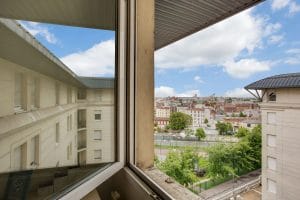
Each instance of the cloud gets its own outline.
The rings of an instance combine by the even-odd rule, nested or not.
[[[114,76],[115,54],[115,41],[111,39],[112,40],[103,41],[94,45],[94,46],[84,51],[79,52],[71,54],[61,58],[62,62],[66,64],[70,68],[77,74],[81,76]]]
[[[176,92],[174,88],[166,86],[161,86],[157,88],[155,88],[155,97],[167,97],[171,96],[182,97],[191,97],[195,95],[199,96],[200,94],[199,90],[190,90],[183,92],[185,93],[180,93]]]
[[[45,39],[48,43],[55,44],[59,41],[58,40],[53,33],[51,33],[45,25],[36,22],[24,21],[19,21],[19,22],[22,26],[24,28],[31,34],[36,37],[36,36],[40,36]]]
[[[289,13],[289,15],[293,15],[298,12],[300,11],[300,5],[298,4],[293,0],[273,0],[271,6],[272,10],[276,11],[281,10],[285,8],[287,8]]]
[[[156,67],[165,69],[172,68],[190,68],[197,67],[201,65],[216,65],[236,57],[244,50],[251,52],[256,48],[260,46],[263,33],[264,35],[263,25],[263,21],[261,18],[252,16],[251,10],[247,10],[236,15],[228,19],[214,25],[177,42],[157,51],[155,55],[155,63]]]
[[[282,35],[274,35],[270,36],[270,37],[268,41],[268,43],[273,44],[280,44],[281,42],[284,38],[284,36]]]
[[[252,97],[252,95],[244,89],[242,88],[236,88],[225,92],[225,96],[228,97],[240,97],[238,98]]]
[[[196,76],[194,77],[194,81],[195,81],[199,83],[203,83],[204,82],[201,78],[200,76]]]
[[[296,65],[300,64],[300,49],[290,49],[286,51],[286,54],[288,54],[288,56],[285,60],[284,62],[291,65]]]
[[[225,69],[224,71],[232,75],[231,67],[228,66],[228,62],[235,60],[243,53],[247,52],[249,56],[256,48],[260,48],[263,46],[264,40],[270,38],[270,43],[275,43],[280,41],[284,38],[279,36],[279,34],[276,34],[282,27],[280,23],[268,23],[268,19],[260,16],[254,16],[252,8],[245,11],[192,35],[188,37],[159,50],[155,54],[155,64],[156,68],[164,70],[173,68],[178,69],[192,69],[203,66],[221,66]],[[262,70],[252,70],[251,76],[254,72],[259,72]],[[265,70],[270,68],[264,67]],[[227,63],[226,67],[223,63]],[[244,68],[240,71],[245,71]],[[243,76],[248,78],[248,75]],[[232,77],[237,77],[237,75]]]
[[[224,65],[224,70],[231,76],[235,78],[244,79],[242,78],[247,78],[256,73],[270,70],[272,63],[269,61],[259,61],[255,59],[242,59],[236,62],[234,61],[227,61]]]

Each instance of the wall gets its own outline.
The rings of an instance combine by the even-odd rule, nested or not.
[[[300,114],[300,108],[299,104],[300,100],[300,91],[299,87],[294,89],[282,89],[276,90],[276,102],[266,102],[266,97],[261,105],[262,113],[262,126],[263,130],[262,151],[262,188],[263,194],[262,198],[268,200],[278,199],[291,200],[298,199],[300,192],[298,184],[300,179],[300,159],[299,155],[300,143],[300,136],[299,132],[300,128],[300,122],[299,118]],[[268,191],[267,178],[276,181],[276,193]],[[276,159],[276,170],[270,169],[267,164],[267,156],[269,156]],[[274,147],[268,146],[267,136],[268,134],[276,137],[276,146]],[[269,114],[269,121],[268,118],[268,113],[273,113],[275,114],[271,121],[271,114]]]
[[[87,101],[76,101],[77,97],[77,88],[66,84],[0,58],[0,87],[1,91],[0,100],[0,172],[14,171],[14,161],[16,156],[15,149],[21,145],[26,143],[25,164],[26,169],[43,168],[70,165],[77,165],[77,139],[78,135],[77,122],[77,113],[78,109],[87,109],[87,163],[95,163],[110,162],[114,161],[115,146],[114,117],[114,93],[113,89],[88,89]],[[24,96],[25,102],[23,111],[16,113],[14,108],[15,72],[22,72],[26,78],[24,86],[25,92]],[[33,78],[38,79],[38,104],[36,108],[32,108],[30,103],[31,99],[30,94],[31,86],[28,81]],[[33,157],[31,149],[34,146],[31,139],[39,134],[39,144],[37,149],[39,162],[37,166],[30,163]],[[102,130],[103,139],[100,141],[94,141],[94,129]],[[102,160],[94,160],[94,149],[102,149]],[[102,118],[99,122],[94,119],[94,110],[102,110]],[[56,105],[56,84],[59,84],[59,105]],[[59,143],[56,143],[56,123],[59,123]],[[68,89],[71,90],[71,102],[67,103]],[[67,126],[69,116],[71,116],[71,128]],[[96,96],[100,90],[101,101]],[[68,147],[71,155],[69,159],[67,157]]]

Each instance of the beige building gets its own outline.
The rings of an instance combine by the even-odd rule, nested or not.
[[[260,105],[262,113],[262,196],[262,200],[292,200],[299,199],[300,195],[299,183],[300,177],[300,158],[299,154],[300,150],[300,98],[300,73],[296,73],[294,74],[286,74],[274,76],[257,81],[245,87],[248,91],[255,90],[261,90],[261,95],[256,96],[262,100]]]
[[[14,21],[1,19],[0,24],[0,37],[4,40],[14,40],[16,44],[5,51],[16,52],[8,58],[2,48],[0,52],[0,150],[0,172],[5,172],[29,169],[44,168],[82,164],[110,162],[114,161],[114,85],[114,78],[96,78],[80,77],[76,75],[39,43],[33,37]],[[24,57],[20,59],[22,47],[23,54],[27,54],[28,58]]]

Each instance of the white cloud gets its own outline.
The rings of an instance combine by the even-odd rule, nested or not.
[[[203,83],[204,82],[201,78],[200,76],[196,76],[194,77],[194,81],[195,81],[199,83]]]
[[[300,64],[300,49],[290,49],[286,51],[286,54],[288,54],[288,56],[284,62],[291,65],[296,65]]]
[[[191,97],[195,95],[199,96],[200,94],[199,90],[190,90],[183,92],[185,93],[180,93],[176,92],[174,88],[166,86],[161,86],[157,88],[155,88],[155,97],[167,97],[171,96],[182,97]]]
[[[155,57],[155,67],[168,69],[169,68],[188,68],[197,67],[201,65],[214,65],[222,63],[239,55],[244,50],[245,50],[251,53],[253,50],[261,45],[261,39],[264,34],[263,25],[264,23],[262,18],[256,17],[253,16],[251,10],[247,10],[219,23],[192,35],[188,37],[157,51]]]
[[[287,8],[289,13],[289,15],[293,15],[298,12],[300,11],[300,5],[298,4],[293,0],[273,0],[271,6],[273,11],[281,10],[285,8]]]
[[[225,96],[228,97],[237,97],[241,98],[246,97],[252,97],[252,95],[244,89],[242,88],[235,88],[235,89],[227,91],[226,93],[225,91]]]
[[[236,62],[234,61],[227,61],[224,65],[224,69],[227,73],[233,77],[241,79],[246,78],[256,73],[270,70],[272,63],[268,61],[259,61],[255,59],[242,59]]]
[[[61,58],[62,62],[63,62],[77,74],[81,76],[109,76],[114,75],[115,55],[115,40],[107,40],[96,44],[91,48],[84,51],[71,54]]]
[[[273,0],[272,4],[271,6],[273,10],[279,10],[284,8],[288,6],[290,1],[291,0]]]
[[[274,35],[270,36],[270,37],[268,41],[270,44],[280,44],[281,42],[284,38],[284,36],[282,35]]]
[[[58,41],[54,34],[50,32],[46,26],[36,22],[24,21],[19,21],[19,22],[28,32],[34,36],[38,36],[38,35],[42,37],[48,42],[52,44],[56,44]]]
[[[227,65],[233,60],[237,60],[239,54],[247,52],[250,56],[254,49],[263,47],[263,39],[271,37],[270,42],[275,43],[280,41],[284,38],[278,34],[276,34],[282,27],[280,23],[267,23],[267,19],[263,17],[254,15],[251,9],[249,9],[199,32],[157,51],[155,55],[155,66],[159,69],[164,69],[164,70],[173,68],[182,69],[189,69],[199,67],[203,65],[214,66],[220,66],[224,67],[224,71],[232,75],[232,67]],[[264,70],[246,70],[251,72],[247,75],[241,75],[240,77],[246,77],[260,71],[268,70],[268,67],[263,67]],[[240,71],[244,72],[247,67],[243,67]],[[228,63],[225,67],[224,63]],[[238,77],[237,75],[233,77]]]

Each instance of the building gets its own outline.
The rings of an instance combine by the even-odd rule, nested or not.
[[[39,48],[43,50],[35,52],[35,56],[25,59],[23,64],[18,60],[0,58],[0,86],[1,90],[0,101],[0,148],[0,173],[6,172],[30,169],[35,169],[96,163],[110,162],[114,161],[114,78],[96,78],[80,77],[75,74],[51,54],[43,55],[49,52],[15,21],[11,20],[0,20],[1,38],[16,38],[15,46],[10,47],[17,52],[20,46],[24,45],[34,51]],[[45,63],[38,70],[34,69],[33,61]],[[24,41],[26,37],[30,38],[29,42]],[[22,32],[22,36],[17,34]]]
[[[260,90],[262,94],[255,93],[257,98],[261,100],[260,104],[262,115],[262,200],[272,200],[277,199],[292,200],[299,199],[300,193],[299,187],[300,173],[300,158],[299,154],[300,146],[300,136],[299,132],[300,128],[300,73],[293,73],[291,74],[285,74],[269,77],[255,82],[245,87],[250,92],[253,94],[252,90]]]

